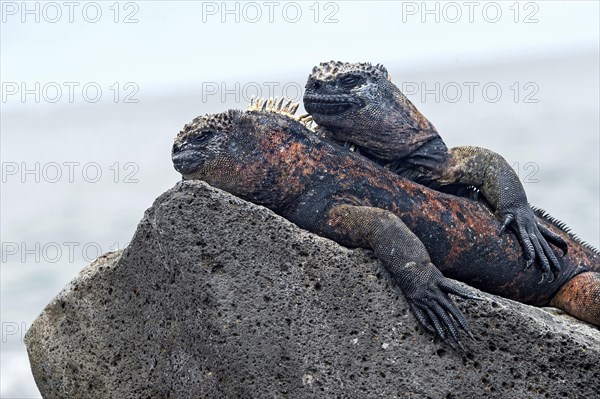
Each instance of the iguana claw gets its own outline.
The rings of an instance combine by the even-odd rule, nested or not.
[[[514,216],[512,214],[508,214],[505,219],[501,228],[499,231],[498,236],[502,235],[506,229],[512,222],[514,220]]]
[[[483,299],[472,294],[455,282],[444,277],[431,263],[425,272],[426,284],[408,285],[400,283],[401,288],[409,304],[410,309],[422,326],[428,331],[433,333],[455,350],[458,348],[465,352],[459,332],[461,328],[469,337],[474,338],[467,320],[447,294],[452,294],[468,299]]]
[[[527,269],[537,260],[542,272],[542,281],[552,282],[562,269],[561,263],[548,243],[556,244],[565,254],[567,245],[563,239],[539,223],[538,222],[535,215],[527,203],[525,204],[503,212],[503,224],[500,230],[499,235],[503,233],[508,226],[512,226],[514,232],[524,250],[526,262],[525,269]]]
[[[525,268],[523,269],[526,270],[528,269],[533,265],[534,261],[533,259],[527,259]]]

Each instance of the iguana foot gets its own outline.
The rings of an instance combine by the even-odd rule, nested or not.
[[[444,342],[453,348],[459,348],[464,351],[459,331],[463,330],[473,339],[473,335],[466,318],[449,297],[448,293],[468,299],[481,299],[452,280],[445,278],[439,270],[431,263],[419,266],[412,262],[414,270],[419,270],[418,275],[419,284],[415,284],[405,279],[398,281],[411,310],[420,324],[430,332],[435,334]],[[410,263],[407,267],[411,267]]]
[[[457,295],[464,298],[479,299],[457,283],[444,277],[431,261],[430,257],[424,245],[420,240],[397,215],[384,209],[358,205],[342,204],[331,208],[328,217],[328,227],[337,233],[338,237],[347,237],[346,242],[356,246],[371,247],[390,275],[391,279],[401,290],[418,322],[453,348],[462,348],[459,330],[463,329],[467,334],[471,334],[467,320],[447,294]]]
[[[506,210],[500,212],[503,224],[499,232],[500,236],[508,226],[512,227],[524,250],[527,262],[526,269],[530,267],[537,259],[541,268],[543,273],[540,283],[545,279],[549,282],[554,281],[556,275],[561,272],[562,268],[561,263],[553,251],[548,242],[550,242],[558,247],[566,254],[567,250],[567,243],[562,238],[545,227],[538,222],[532,209],[526,204],[517,208]]]

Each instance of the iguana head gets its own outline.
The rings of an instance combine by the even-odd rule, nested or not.
[[[350,126],[353,122],[346,117],[351,114],[353,118],[369,117],[373,110],[369,105],[375,102],[379,103],[389,97],[388,71],[381,65],[374,66],[368,63],[346,63],[338,61],[329,61],[314,67],[305,87],[304,104],[306,111],[311,114],[316,123],[342,127]]]
[[[369,63],[350,63],[335,61],[329,61],[314,67],[305,87],[304,106],[316,123],[330,131],[335,139],[355,144],[365,152],[379,159],[387,161],[407,156],[437,134],[433,126],[400,91],[391,81],[386,68],[379,64],[374,66]]]
[[[281,164],[287,161],[282,158],[280,149],[286,145],[286,140],[293,140],[294,136],[306,131],[304,124],[292,116],[299,104],[259,100],[251,103],[246,112],[232,110],[222,113],[197,117],[190,123],[186,124],[176,137],[172,149],[172,160],[175,168],[185,180],[196,179],[203,180],[214,186],[246,199],[255,200],[254,195],[263,195],[266,187],[272,186],[270,179],[276,178],[287,168]]]
[[[205,177],[218,168],[232,164],[236,156],[235,152],[239,146],[235,143],[229,148],[230,143],[236,131],[236,126],[240,123],[241,115],[240,111],[232,110],[219,114],[200,116],[184,126],[175,139],[172,149],[172,159],[175,169],[182,174],[184,179],[199,178]]]

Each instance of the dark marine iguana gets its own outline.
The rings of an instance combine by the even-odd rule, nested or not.
[[[457,194],[469,186],[474,186],[485,198],[503,224],[500,234],[510,225],[520,241],[528,260],[526,267],[530,266],[537,257],[543,272],[542,280],[552,281],[562,268],[548,241],[566,252],[567,248],[565,241],[536,220],[535,212],[528,203],[526,195],[517,175],[506,161],[499,155],[487,149],[469,146],[448,149],[435,128],[417,109],[392,82],[385,67],[368,63],[349,63],[330,61],[314,67],[307,81],[303,101],[306,110],[318,125],[320,133],[340,142],[353,144],[365,156],[404,177],[436,189]]]
[[[527,262],[513,234],[496,235],[499,223],[486,206],[481,203],[432,190],[404,178],[347,149],[321,138],[292,116],[289,110],[292,106],[258,101],[246,112],[232,110],[219,114],[197,117],[177,135],[172,150],[173,167],[186,179],[200,179],[251,202],[265,206],[301,227],[346,246],[372,249],[390,275],[392,281],[400,288],[417,320],[426,328],[454,347],[453,342],[462,347],[459,329],[469,330],[468,322],[447,294],[452,294],[467,298],[476,298],[450,278],[458,279],[485,291],[525,303],[540,306],[556,306],[581,319],[600,327],[600,254],[544,219],[540,223],[569,244],[571,250],[562,258],[563,270],[554,281],[541,285],[535,269],[519,270]]]

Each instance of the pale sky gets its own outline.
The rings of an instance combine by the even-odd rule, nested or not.
[[[135,82],[147,92],[174,91],[192,82],[266,75],[300,73],[303,79],[308,68],[321,61],[332,59],[380,62],[386,65],[433,68],[473,62],[532,56],[541,53],[556,53],[595,49],[599,47],[599,5],[598,1],[472,2],[371,1],[331,2],[229,2],[163,1],[109,2],[61,2],[6,2],[2,2],[1,59],[2,82],[80,82],[97,82],[105,87],[115,82]],[[20,105],[16,95],[3,98],[2,105],[7,110]]]

